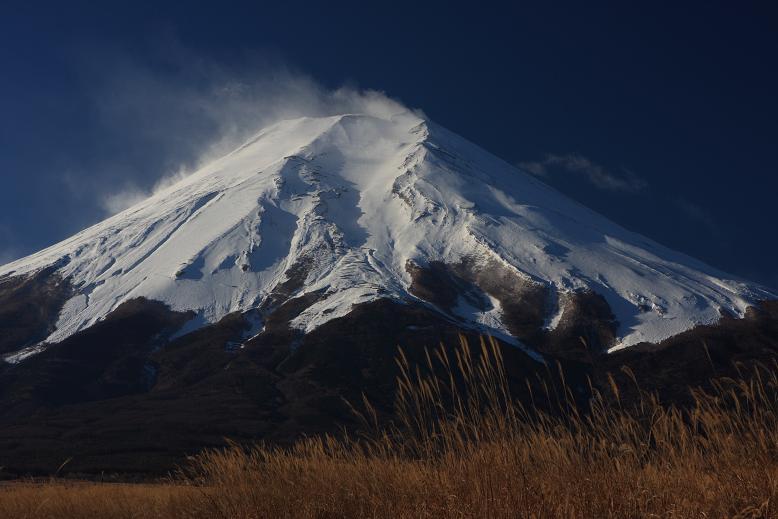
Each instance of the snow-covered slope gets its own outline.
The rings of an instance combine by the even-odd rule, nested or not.
[[[292,275],[305,276],[288,297],[322,289],[326,295],[295,318],[291,325],[306,332],[349,312],[353,305],[383,297],[404,301],[419,301],[410,292],[409,261],[421,266],[437,260],[452,265],[466,258],[484,265],[500,265],[527,279],[548,285],[553,295],[588,288],[604,297],[620,322],[618,349],[644,341],[656,342],[700,324],[717,322],[723,310],[740,317],[757,300],[775,298],[760,287],[739,281],[622,228],[463,139],[412,114],[404,113],[385,119],[355,114],[283,121],[267,128],[240,148],[145,201],[46,250],[0,268],[0,275],[21,275],[55,264],[61,276],[70,279],[78,294],[67,302],[47,343],[59,341],[105,317],[123,301],[141,296],[168,303],[174,310],[195,310],[198,315],[183,331],[216,321],[228,313],[258,308]],[[497,300],[488,311],[461,305],[455,309],[465,320],[492,333],[506,332]],[[549,313],[547,326],[554,327],[556,315]]]

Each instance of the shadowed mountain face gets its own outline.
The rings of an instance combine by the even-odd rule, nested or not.
[[[66,300],[72,296],[73,291],[68,282],[63,280],[55,273],[53,268],[47,268],[31,275],[19,276],[6,275],[0,278],[0,355],[8,354],[39,343],[53,332],[60,312]]]
[[[397,371],[394,359],[400,344],[411,362],[423,363],[425,347],[458,344],[462,332],[475,344],[479,336],[448,310],[465,299],[472,304],[488,304],[489,296],[500,302],[524,348],[501,342],[516,398],[527,399],[526,381],[550,376],[558,383],[556,362],[578,398],[586,400],[592,388],[608,389],[607,373],[612,373],[623,388],[623,398],[635,397],[634,384],[620,367],[629,365],[643,389],[657,391],[665,401],[686,403],[689,385],[705,385],[712,376],[735,375],[733,363],[770,362],[778,350],[778,302],[767,302],[751,308],[743,319],[725,317],[715,326],[701,326],[656,345],[645,344],[607,355],[616,325],[604,299],[589,291],[569,295],[557,327],[548,331],[535,306],[553,303],[538,286],[517,285],[501,277],[499,270],[473,272],[466,264],[433,264],[426,268],[412,265],[414,293],[421,299],[413,305],[383,299],[356,305],[348,315],[332,320],[305,335],[288,324],[322,295],[315,293],[287,300],[266,312],[263,331],[247,338],[253,319],[239,313],[229,314],[216,323],[179,337],[173,336],[193,315],[172,311],[162,303],[141,299],[128,300],[97,324],[16,364],[4,363],[0,369],[0,461],[6,475],[52,473],[67,458],[69,472],[95,474],[104,471],[143,475],[163,473],[204,447],[224,445],[225,438],[241,441],[263,440],[285,444],[304,435],[358,428],[359,424],[346,402],[359,403],[364,393],[386,420],[391,416]],[[43,275],[9,283],[20,309],[57,304],[50,287],[63,284]],[[44,329],[52,324],[39,316],[32,322]],[[24,336],[11,349],[28,342]]]

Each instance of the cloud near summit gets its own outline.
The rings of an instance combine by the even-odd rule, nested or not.
[[[261,58],[231,69],[177,47],[162,68],[129,60],[114,60],[108,65],[91,67],[88,78],[96,114],[106,133],[116,141],[121,153],[89,166],[100,207],[107,215],[118,212],[212,160],[229,152],[264,127],[283,119],[324,116],[346,113],[362,113],[384,118],[410,109],[383,92],[347,85],[331,89],[282,63]]]
[[[617,171],[611,171],[587,158],[578,154],[568,154],[560,155],[550,154],[540,161],[518,163],[519,167],[538,177],[545,178],[555,178],[574,174],[600,190],[619,192],[638,193],[646,189],[648,183],[632,171],[622,168]]]

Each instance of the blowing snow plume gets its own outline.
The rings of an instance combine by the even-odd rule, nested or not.
[[[281,63],[261,58],[251,65],[229,68],[177,47],[164,66],[156,69],[127,60],[117,60],[88,74],[97,114],[106,132],[125,144],[118,164],[102,164],[92,168],[98,176],[96,183],[102,208],[109,214],[114,214],[182,178],[204,165],[236,148],[261,129],[281,120],[303,117],[321,117],[349,113],[367,114],[382,118],[410,110],[400,102],[379,91],[347,86],[331,89]],[[78,186],[75,190],[84,189],[86,183],[76,176],[69,184]]]

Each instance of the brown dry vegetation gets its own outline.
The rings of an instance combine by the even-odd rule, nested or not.
[[[158,517],[162,518],[359,517],[778,517],[778,365],[756,369],[738,380],[718,379],[710,392],[693,391],[695,404],[687,409],[662,406],[654,396],[644,393],[637,403],[622,402],[615,383],[607,395],[596,393],[585,411],[575,404],[570,390],[546,389],[545,399],[557,402],[557,413],[524,407],[511,398],[498,346],[487,341],[474,353],[464,344],[450,357],[443,348],[428,358],[429,369],[412,366],[401,356],[396,423],[381,429],[368,402],[359,407],[371,434],[357,439],[313,438],[288,449],[259,446],[248,449],[238,446],[202,454],[168,482],[155,485],[130,485],[51,482],[43,484],[15,483],[0,488],[0,517]]]

